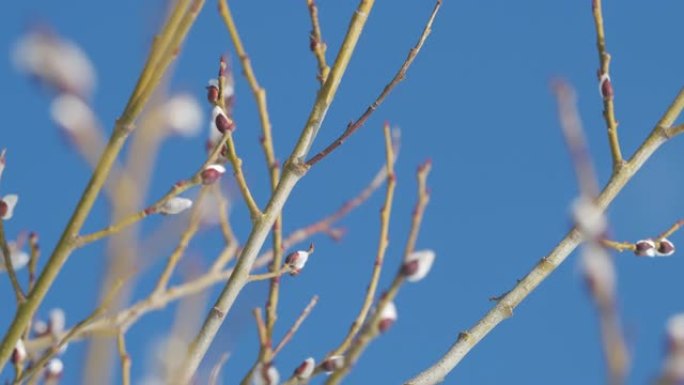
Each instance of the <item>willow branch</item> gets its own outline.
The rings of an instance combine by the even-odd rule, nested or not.
[[[130,377],[131,359],[129,354],[127,353],[125,339],[125,335],[123,331],[120,331],[117,336],[117,347],[119,354],[121,362],[122,380],[122,385],[130,385],[131,383]]]
[[[578,245],[581,240],[580,232],[574,227],[549,254],[541,259],[530,272],[509,291],[497,301],[496,305],[471,328],[461,333],[456,341],[447,352],[433,365],[405,383],[407,385],[420,385],[435,384],[443,380],[446,375],[492,330],[501,322],[511,316],[514,310],[533,290],[557,268]],[[672,103],[648,136],[634,154],[619,171],[614,174],[598,196],[595,203],[599,210],[604,211],[624,187],[658,148],[670,138],[669,129],[684,108],[684,88],[682,88]]]
[[[282,339],[274,349],[273,348],[272,358],[276,356],[293,337],[294,335],[311,312],[317,303],[318,301],[318,297],[319,296],[315,295],[304,309],[294,323],[286,333]]]
[[[613,163],[613,167],[614,171],[618,170],[624,162],[622,155],[617,131],[618,123],[615,116],[614,101],[614,94],[612,84],[610,77],[610,62],[611,58],[606,49],[603,14],[601,0],[593,0],[592,4],[595,27],[597,35],[596,43],[599,57],[600,67],[598,73],[600,91],[603,99],[603,104],[604,108],[603,113],[607,128],[608,136]]]
[[[178,369],[177,383],[187,384],[196,370],[229,311],[242,288],[247,283],[252,266],[269,232],[296,183],[301,179],[306,171],[303,162],[323,121],[327,111],[334,97],[375,0],[362,0],[353,16],[347,33],[328,78],[318,93],[310,114],[299,138],[287,162],[279,183],[261,217],[254,224],[233,272],[219,297],[207,316],[200,331],[190,346],[187,357]]]
[[[361,127],[372,114],[384,101],[391,92],[405,77],[408,70],[417,56],[429,35],[437,13],[441,7],[442,1],[438,0],[435,5],[425,26],[415,46],[410,50],[408,55],[398,71],[392,79],[384,88],[377,98],[355,122],[349,124],[343,133],[335,140],[324,149],[305,162],[309,167],[314,165],[344,143],[344,141]]]
[[[318,14],[318,8],[314,0],[306,0],[310,16],[312,27],[310,34],[310,48],[316,58],[318,69],[318,73],[317,78],[322,85],[325,81],[331,68],[327,64],[325,53],[327,49],[327,46],[323,40]]]
[[[151,205],[144,209],[125,217],[119,221],[93,233],[80,235],[74,239],[74,247],[82,247],[87,244],[112,235],[117,233],[135,224],[150,215],[158,212],[169,200],[190,189],[202,183],[202,173],[206,167],[216,162],[220,155],[224,144],[228,139],[231,133],[225,133],[221,139],[214,147],[205,161],[191,177],[176,183],[170,188],[168,192]]]
[[[394,157],[391,142],[391,138],[389,124],[385,124],[384,128],[386,151],[387,183],[387,188],[384,205],[381,211],[381,221],[379,243],[377,252],[370,281],[365,294],[364,301],[360,310],[349,331],[340,345],[329,354],[328,357],[344,354],[347,350],[363,325],[370,310],[377,288],[386,250],[388,246],[390,217],[396,183],[396,177],[394,171]],[[333,380],[334,374],[329,379],[329,383],[335,383],[339,380]]]
[[[204,3],[204,0],[194,0],[186,10],[183,2],[178,3],[172,14],[181,13],[180,22],[175,23],[173,17],[167,21],[158,39],[166,44],[154,44],[147,62],[125,109],[116,123],[109,141],[74,212],[35,286],[24,304],[17,312],[0,345],[0,373],[9,358],[16,343],[43,299],[73,249],[74,238],[80,231],[94,203],[106,180],[110,170],[133,127],[134,122],[170,64],[175,58],[180,50],[180,46]],[[145,76],[149,73],[149,81]]]

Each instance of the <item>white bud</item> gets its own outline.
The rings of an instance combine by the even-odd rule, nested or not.
[[[595,204],[592,199],[582,196],[581,196],[572,204],[572,213],[574,221],[579,229],[583,232],[586,237],[593,238],[600,236],[605,230],[607,226],[607,220],[599,208]]]
[[[256,366],[252,375],[252,385],[277,385],[280,380],[279,373],[274,365],[269,365],[265,368],[263,364],[259,363]]]
[[[402,267],[402,273],[409,282],[416,282],[422,280],[429,272],[433,264],[435,257],[434,250],[425,250],[415,251],[408,255]]]
[[[64,311],[60,308],[55,308],[50,311],[48,319],[48,328],[50,332],[56,337],[64,331],[65,327],[65,315]]]
[[[45,368],[45,376],[47,380],[54,379],[59,379],[63,371],[64,367],[63,362],[58,358],[52,358],[47,364]]]
[[[61,90],[83,96],[87,96],[91,94],[95,84],[96,77],[94,67],[83,50],[72,42],[55,35],[39,31],[29,33],[20,39],[15,46],[12,55],[15,66],[21,71],[29,74]]]
[[[306,264],[310,255],[314,252],[314,248],[313,244],[311,244],[308,250],[299,250],[291,253],[287,256],[285,260],[285,264],[290,268],[290,275],[294,276],[299,274]]]
[[[330,374],[337,370],[343,368],[345,364],[345,357],[342,355],[336,355],[330,357],[321,364],[322,369],[328,374]]]
[[[191,207],[193,203],[190,199],[179,197],[173,197],[164,203],[159,209],[159,213],[165,215],[174,215],[182,212],[186,210]]]
[[[96,118],[89,105],[80,98],[71,94],[63,93],[53,100],[50,107],[50,111],[51,117],[56,124],[68,133],[75,135],[93,129],[96,124]]]
[[[187,94],[179,94],[168,100],[164,106],[164,115],[168,125],[171,130],[176,133],[186,137],[190,137],[199,133],[203,117],[202,109],[194,96]]]
[[[24,267],[28,264],[30,258],[28,254],[20,249],[15,242],[8,242],[8,246],[10,253],[10,260],[15,271],[20,269]],[[5,262],[4,257],[2,250],[0,250],[0,268],[0,272],[6,270]]]
[[[0,178],[1,178],[5,168],[6,164],[6,149],[2,149],[1,151],[0,149]]]
[[[310,378],[315,368],[315,362],[314,358],[310,357],[302,362],[295,370],[294,374],[298,379],[303,380]]]
[[[14,209],[19,199],[18,195],[14,194],[8,194],[3,197],[0,201],[0,218],[4,220],[8,220],[12,218]]]
[[[45,335],[48,331],[48,325],[45,321],[41,320],[38,320],[33,323],[33,330],[34,334],[38,337]]]
[[[28,355],[23,339],[18,339],[17,342],[13,351],[11,360],[15,365],[19,365],[22,364],[27,357]]]
[[[394,324],[398,317],[398,313],[395,303],[391,301],[385,304],[380,313],[378,327],[381,332],[385,332]]]

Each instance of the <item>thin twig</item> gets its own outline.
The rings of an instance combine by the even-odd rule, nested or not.
[[[169,66],[180,50],[180,46],[204,3],[204,0],[194,0],[187,10],[182,8],[182,2],[178,3],[174,12],[184,12],[177,26],[169,21],[165,24],[159,39],[169,43],[161,48],[154,44],[146,65],[126,107],[117,121],[109,141],[87,186],[55,249],[23,306],[19,308],[0,345],[0,373],[11,355],[15,345],[54,281],[73,248],[74,237],[79,233],[105,182],[110,170],[133,127],[134,122]],[[146,73],[151,73],[150,79],[144,82]]]
[[[219,142],[216,144],[207,158],[195,173],[187,179],[177,182],[170,188],[168,192],[151,205],[146,208],[128,216],[113,224],[101,230],[88,234],[81,235],[75,238],[74,243],[74,247],[81,247],[87,244],[106,237],[113,235],[134,224],[154,213],[158,213],[161,208],[171,199],[193,187],[202,183],[202,172],[208,166],[214,163],[219,158],[223,144],[230,137],[230,133],[225,133]]]
[[[317,78],[322,85],[325,81],[331,68],[327,64],[325,53],[327,49],[327,46],[323,40],[318,14],[318,8],[314,0],[306,0],[312,25],[312,29],[310,33],[310,48],[316,58],[318,69]]]
[[[558,101],[562,129],[572,160],[580,190],[579,204],[584,205],[579,212],[574,213],[575,219],[585,241],[582,252],[582,264],[585,281],[598,312],[605,359],[607,364],[609,383],[613,385],[619,385],[624,382],[628,368],[629,356],[616,305],[615,270],[611,256],[607,253],[600,240],[605,230],[605,219],[593,202],[598,194],[598,181],[581,124],[574,91],[571,86],[562,80],[556,80],[553,87]]]
[[[525,277],[517,282],[515,286],[497,301],[496,305],[471,328],[460,334],[457,340],[443,356],[430,367],[411,379],[405,382],[405,385],[429,385],[438,383],[492,330],[501,322],[511,316],[515,308],[545,279],[555,270],[580,243],[581,239],[580,232],[573,227],[569,232],[548,255],[541,259]],[[627,163],[616,173],[612,177],[597,198],[595,203],[599,210],[604,211],[618,194],[656,150],[670,138],[666,133],[684,108],[684,88],[682,88],[674,100],[648,136]]]
[[[600,65],[598,73],[600,91],[603,99],[604,110],[603,113],[607,128],[613,164],[613,169],[615,173],[623,165],[624,161],[622,155],[617,131],[618,123],[615,116],[614,101],[614,93],[612,83],[610,77],[610,62],[611,58],[606,49],[604,25],[601,0],[592,0],[592,6],[594,19],[597,36],[597,48],[599,57]]]
[[[52,345],[31,367],[15,380],[14,385],[22,383],[25,379],[34,377],[44,367],[47,362],[60,352],[65,345],[77,337],[100,317],[109,307],[124,283],[124,280],[118,280],[111,289],[111,290],[98,307],[86,318],[77,324],[60,338],[58,343]],[[51,344],[53,341],[54,336],[47,336]]]
[[[370,309],[373,301],[379,280],[385,253],[389,243],[389,226],[391,211],[396,183],[396,177],[394,171],[394,158],[389,125],[387,122],[384,126],[386,153],[387,181],[387,188],[385,200],[381,212],[381,223],[378,250],[374,261],[372,275],[364,297],[363,304],[349,331],[340,345],[329,354],[328,357],[344,354],[347,350],[363,325]]]
[[[130,375],[131,363],[131,359],[126,349],[125,337],[125,333],[122,331],[120,331],[117,336],[117,347],[119,354],[121,362],[122,380],[122,385],[131,385]]]
[[[292,338],[297,331],[301,325],[311,312],[317,303],[318,299],[318,295],[314,295],[307,306],[303,310],[299,316],[294,323],[286,333],[282,339],[278,344],[273,350],[272,357],[273,358],[277,355]]]
[[[344,141],[362,126],[375,110],[379,107],[394,88],[397,85],[404,79],[409,68],[417,56],[430,33],[434,21],[437,13],[441,7],[442,1],[438,0],[435,5],[431,14],[415,46],[410,50],[408,55],[398,71],[392,79],[384,88],[376,99],[355,122],[349,124],[343,133],[335,140],[324,149],[305,162],[310,167],[314,165],[344,143]]]
[[[5,234],[4,227],[4,220],[0,218],[0,249],[3,255],[5,268],[9,276],[14,292],[16,300],[18,306],[22,305],[26,301],[26,297],[20,284],[15,271],[11,257],[11,251],[8,245]]]
[[[191,211],[189,220],[186,228],[181,235],[177,245],[169,257],[163,270],[152,293],[153,296],[159,295],[166,290],[174,270],[188,246],[190,241],[198,231],[201,217],[202,205],[203,200],[208,191],[205,186],[200,191]]]
[[[366,323],[366,326],[353,343],[345,355],[344,366],[329,377],[326,384],[334,384],[338,383],[347,375],[359,358],[365,349],[380,333],[379,327],[380,318],[383,313],[383,309],[397,297],[400,288],[405,281],[404,275],[401,268],[397,272],[390,286],[383,294],[378,301],[374,312]],[[417,175],[418,184],[417,201],[413,212],[410,231],[405,246],[403,258],[405,260],[414,250],[417,239],[420,229],[425,209],[429,201],[429,192],[427,188],[427,178],[431,169],[431,162],[427,161],[418,168]]]
[[[219,4],[219,11],[229,32],[234,47],[242,65],[244,74],[247,80],[256,102],[262,129],[261,143],[270,177],[271,191],[275,191],[280,175],[280,168],[276,159],[272,136],[272,129],[267,106],[266,91],[258,82],[249,58],[243,45],[229,6],[226,0],[221,0]],[[279,288],[279,280],[276,278],[271,281],[266,309],[266,324],[269,337],[272,337],[276,316]],[[273,226],[273,261],[271,265],[271,271],[276,271],[282,263],[282,213],[276,219]]]
[[[225,364],[229,357],[229,353],[223,353],[217,362],[212,369],[209,376],[208,383],[210,385],[217,385],[218,383],[219,376],[221,369]]]

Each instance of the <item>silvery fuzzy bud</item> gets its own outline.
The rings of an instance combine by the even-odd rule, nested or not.
[[[433,250],[426,250],[414,251],[407,257],[401,269],[401,273],[406,277],[407,281],[412,282],[417,282],[424,278],[429,273],[435,258],[435,254]]]
[[[8,220],[12,218],[14,210],[19,198],[17,194],[8,194],[3,197],[0,201],[0,218],[3,220]]]
[[[304,267],[309,257],[314,251],[314,246],[312,242],[308,250],[300,250],[290,253],[285,259],[285,263],[290,269],[290,275],[293,276],[298,275]]]
[[[278,385],[280,378],[279,373],[275,366],[269,364],[266,366],[260,363],[255,367],[252,376],[252,385]]]
[[[640,240],[635,243],[635,252],[634,250],[635,255],[640,256],[652,257],[656,256],[656,246],[655,242],[651,239],[647,239],[643,240]]]
[[[379,331],[384,333],[394,324],[397,319],[398,315],[396,305],[391,301],[385,304],[381,311],[379,316],[378,327]]]
[[[193,201],[189,199],[180,197],[173,197],[167,201],[159,208],[158,213],[165,215],[174,215],[182,212],[186,210],[192,206]]]
[[[10,253],[10,260],[15,271],[20,269],[24,267],[28,264],[30,257],[27,253],[22,250],[18,248],[16,242],[8,242],[8,246]],[[0,272],[4,271],[8,268],[5,265],[5,261],[2,250],[0,250]]]
[[[44,371],[45,378],[46,382],[49,381],[53,381],[53,383],[61,378],[63,372],[64,366],[62,361],[58,358],[52,358],[46,365]]]
[[[21,365],[25,360],[28,356],[28,354],[24,343],[22,339],[18,339],[12,354],[11,360],[14,365]]]
[[[202,182],[205,185],[209,185],[214,183],[226,172],[226,168],[220,164],[213,164],[208,166],[203,170],[201,174]]]
[[[183,93],[174,96],[167,101],[163,107],[166,123],[171,131],[175,133],[186,137],[190,137],[199,133],[203,117],[202,109],[194,96]]]
[[[52,119],[65,133],[76,136],[93,129],[97,124],[97,120],[89,105],[80,98],[72,94],[64,93],[55,98],[51,103],[50,108],[50,114]]]
[[[48,330],[48,325],[45,321],[41,320],[38,320],[33,323],[33,332],[36,337],[40,337],[45,335],[48,333],[49,329]]]
[[[315,368],[315,362],[314,358],[310,357],[306,359],[295,369],[294,374],[299,380],[305,380],[311,377]]]

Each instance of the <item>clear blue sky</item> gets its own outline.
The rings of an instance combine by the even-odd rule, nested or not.
[[[430,38],[407,78],[368,122],[343,148],[316,166],[296,188],[285,209],[285,228],[291,231],[333,210],[363,187],[383,161],[381,122],[387,120],[402,128],[403,147],[397,164],[398,184],[386,268],[380,287],[386,287],[399,263],[415,195],[414,169],[426,158],[433,159],[432,198],[417,247],[434,249],[439,257],[426,281],[403,288],[397,302],[400,318],[391,330],[369,348],[348,379],[349,384],[398,384],[425,368],[446,351],[461,330],[468,328],[492,306],[488,298],[506,291],[560,240],[569,227],[568,206],[578,191],[562,138],[548,81],[560,75],[576,86],[580,110],[602,183],[609,177],[610,161],[596,78],[598,62],[590,1],[446,1]],[[39,231],[45,255],[51,251],[86,182],[88,168],[63,139],[49,117],[50,95],[16,72],[10,62],[11,47],[33,22],[42,21],[82,46],[97,67],[98,83],[93,105],[108,131],[123,107],[142,66],[150,38],[162,16],[162,1],[7,2],[0,16],[0,108],[3,118],[0,146],[8,148],[8,166],[1,185],[2,194],[17,192],[22,196],[14,218],[5,225],[11,238],[25,230]],[[574,254],[516,310],[515,316],[498,327],[449,375],[446,384],[604,384],[604,370],[596,316],[584,287]],[[604,9],[617,113],[624,154],[632,153],[682,86],[681,16],[684,9],[682,1],[622,2],[607,0]],[[285,377],[307,356],[321,357],[339,342],[360,305],[376,249],[381,198],[379,194],[342,222],[348,232],[341,244],[316,236],[317,253],[300,277],[284,279],[278,334],[282,334],[314,293],[321,296],[317,308],[275,363]],[[278,157],[284,160],[305,120],[316,92],[315,61],[308,50],[309,19],[304,1],[236,1],[231,4],[260,83],[267,89]],[[364,110],[394,73],[417,38],[433,5],[431,1],[378,1],[314,148],[321,148]],[[660,369],[663,347],[663,326],[670,315],[683,311],[684,263],[678,252],[670,259],[639,259],[630,254],[617,255],[619,305],[634,361],[629,384],[646,384]],[[657,234],[684,215],[681,138],[663,146],[608,210],[612,231],[618,240],[635,240]],[[233,50],[213,0],[208,2],[190,34],[170,82],[171,91],[190,91],[203,100],[205,82],[215,74],[217,57]],[[106,257],[104,241],[74,253],[39,311],[44,316],[54,306],[66,308],[69,326],[89,313],[95,305]],[[224,372],[224,384],[235,384],[255,358],[257,345],[250,308],[263,304],[266,284],[253,284],[238,303],[205,361],[213,364],[224,350],[233,352]],[[267,199],[267,180],[258,141],[259,125],[252,97],[244,79],[236,73],[238,145],[260,204]],[[203,160],[202,137],[190,139],[173,138],[163,145],[148,202],[163,193],[173,181],[186,176]],[[144,319],[128,333],[135,384],[146,373],[151,341],[165,337],[175,309],[174,305]],[[331,61],[356,3],[320,0],[320,17]],[[65,384],[80,383],[86,344],[76,342],[65,355]],[[4,274],[0,278],[0,331],[8,325],[14,306],[9,282]],[[191,245],[190,255],[208,260],[217,249],[216,237],[204,235]],[[108,223],[106,200],[101,198],[85,228],[93,231]],[[238,200],[232,217],[242,240],[248,232],[245,206]],[[145,294],[152,283],[143,282],[137,296]],[[144,228],[148,234],[161,223],[156,220]],[[165,257],[140,255],[141,260]],[[681,234],[671,239],[681,244]]]

